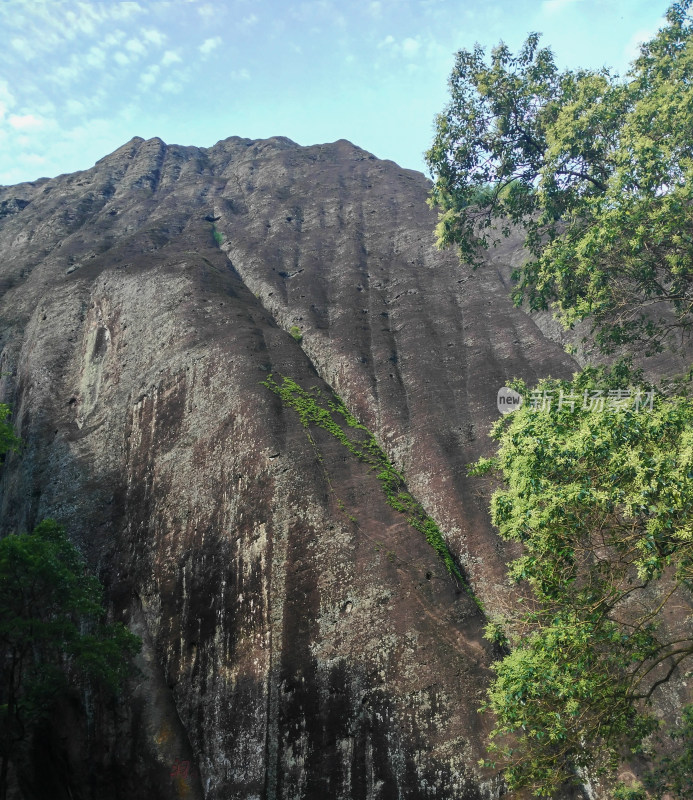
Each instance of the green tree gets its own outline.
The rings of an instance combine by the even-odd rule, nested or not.
[[[498,423],[492,434],[498,441],[497,457],[477,463],[472,472],[493,472],[503,485],[492,500],[492,518],[504,538],[520,543],[523,554],[510,565],[510,578],[517,583],[516,602],[489,624],[487,635],[508,648],[498,663],[485,708],[496,715],[490,753],[504,766],[510,787],[532,786],[537,794],[550,795],[564,781],[581,781],[585,770],[606,774],[657,728],[649,706],[654,694],[693,654],[689,630],[693,571],[693,413],[689,400],[673,395],[653,401],[651,410],[617,404],[598,411],[593,401],[597,391],[627,392],[641,398],[633,374],[617,366],[611,373],[587,369],[569,382],[543,381],[536,390],[537,406],[553,394],[554,404],[539,411],[526,406]],[[595,342],[606,353],[640,341],[647,353],[658,351],[693,328],[693,33],[688,0],[671,5],[665,26],[642,49],[630,72],[622,79],[606,70],[557,70],[551,51],[532,33],[517,56],[501,43],[487,59],[482,48],[459,51],[450,81],[451,103],[437,119],[435,141],[426,156],[435,181],[429,203],[440,208],[438,246],[457,245],[461,259],[478,269],[484,262],[484,250],[518,227],[525,230],[528,261],[514,273],[514,300],[532,310],[552,310],[567,328],[580,320],[591,320]],[[674,735],[680,754],[663,759],[646,782],[649,793],[684,797],[691,780],[689,711]],[[613,797],[644,797],[645,788],[620,787]],[[515,385],[529,399],[528,387]]]
[[[10,408],[5,404],[0,404],[0,465],[5,454],[9,452],[18,450],[20,444],[20,440],[16,436],[10,423],[7,421],[10,415]]]
[[[647,708],[655,691],[693,651],[693,636],[679,609],[691,607],[693,580],[693,405],[684,398],[663,398],[643,387],[604,389],[620,382],[602,370],[587,369],[572,381],[541,381],[533,396],[521,382],[514,385],[527,400],[520,410],[499,420],[491,435],[499,442],[497,457],[479,461],[472,471],[477,475],[494,469],[503,481],[491,500],[492,519],[504,539],[522,543],[522,555],[510,564],[509,577],[524,589],[521,601],[502,618],[492,620],[486,634],[510,645],[511,653],[497,663],[487,706],[497,719],[490,748],[504,765],[510,787],[533,785],[539,794],[551,795],[564,781],[581,780],[579,769],[610,770],[657,727]],[[682,624],[660,627],[661,620],[673,614]]]
[[[141,641],[120,623],[110,624],[105,623],[101,587],[97,578],[88,573],[83,559],[68,537],[64,528],[51,520],[44,520],[32,533],[6,536],[0,542],[0,799],[7,796],[9,764],[21,756],[23,747],[28,745],[35,725],[49,714],[56,699],[72,687],[88,685],[115,692],[132,669],[131,658],[139,649]]]
[[[553,309],[566,326],[590,317],[598,343],[606,352],[626,342],[645,340],[652,351],[659,350],[672,332],[689,332],[693,326],[693,155],[689,141],[693,123],[693,30],[688,12],[691,0],[671,5],[664,28],[645,46],[624,80],[605,70],[557,70],[551,49],[539,47],[539,34],[531,34],[517,56],[502,43],[492,51],[489,63],[482,47],[458,51],[450,82],[451,102],[436,120],[436,136],[426,158],[435,181],[430,202],[442,210],[437,230],[439,246],[457,245],[462,259],[476,267],[483,261],[483,250],[516,225],[525,229],[529,259],[516,273],[515,302],[526,301],[530,309]]]

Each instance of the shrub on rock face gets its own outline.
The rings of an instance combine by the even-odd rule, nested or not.
[[[20,441],[15,434],[11,425],[7,420],[10,415],[10,408],[5,404],[0,404],[0,465],[4,455],[9,452],[16,451],[19,447]]]
[[[6,798],[9,764],[22,755],[37,725],[50,714],[54,702],[72,687],[88,684],[115,693],[131,671],[131,657],[140,649],[140,640],[120,623],[106,624],[100,582],[87,571],[81,555],[70,541],[63,527],[51,520],[44,520],[32,533],[6,536],[0,544],[0,798]]]

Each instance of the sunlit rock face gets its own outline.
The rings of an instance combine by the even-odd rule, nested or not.
[[[451,254],[433,249],[435,215],[425,204],[429,185],[424,176],[378,159],[345,141],[303,148],[282,137],[257,142],[233,137],[207,149],[134,139],[84,172],[0,189],[0,400],[11,403],[25,449],[3,466],[0,497],[3,531],[27,529],[48,515],[64,523],[106,585],[111,612],[143,637],[144,647],[132,695],[118,705],[91,696],[65,708],[35,746],[33,767],[23,777],[40,797],[130,798],[291,799],[497,798],[501,786],[495,775],[478,767],[486,719],[478,714],[492,654],[482,636],[484,617],[473,597],[455,582],[421,534],[387,503],[376,475],[319,428],[309,437],[296,415],[262,384],[271,372],[339,395],[404,473],[409,490],[439,524],[475,595],[491,610],[502,600],[506,553],[489,525],[484,501],[464,465],[492,448],[486,434],[497,417],[496,392],[511,377],[569,376],[576,364],[508,299],[507,270],[498,262],[470,276]]]

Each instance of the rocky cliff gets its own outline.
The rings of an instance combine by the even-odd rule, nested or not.
[[[477,714],[492,657],[482,636],[483,613],[502,599],[505,553],[488,522],[485,502],[464,466],[492,446],[485,434],[496,417],[496,391],[510,377],[568,376],[576,364],[511,303],[502,262],[469,276],[451,253],[435,251],[425,176],[371,156],[346,141],[303,148],[284,138],[255,141],[232,137],[208,149],[134,139],[84,172],[0,189],[0,401],[10,402],[25,448],[4,465],[0,485],[2,530],[29,529],[46,515],[64,523],[104,582],[114,617],[125,620],[145,641],[134,698],[117,708],[87,698],[86,728],[74,709],[75,723],[47,732],[35,753],[43,768],[23,780],[41,797],[386,800],[393,798],[496,798],[501,788],[496,776],[477,768],[485,720]],[[371,431],[443,535],[466,583],[453,578],[420,531],[387,502],[377,475],[323,428],[308,428],[263,383],[271,373],[341,397],[352,414]],[[191,761],[194,776],[181,775],[180,762]]]

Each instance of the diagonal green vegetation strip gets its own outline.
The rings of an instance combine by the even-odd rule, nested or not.
[[[450,551],[438,526],[421,505],[406,489],[404,478],[391,463],[371,432],[350,413],[339,396],[334,393],[332,399],[326,399],[317,387],[311,387],[311,391],[306,391],[290,378],[283,376],[278,384],[270,374],[262,384],[279,396],[284,405],[296,410],[304,427],[317,426],[332,434],[358,460],[369,465],[377,474],[388,503],[392,508],[406,515],[409,524],[424,535],[427,541],[443,561],[448,571],[474,599],[479,608],[483,611],[481,603],[474,595],[464,578]]]

